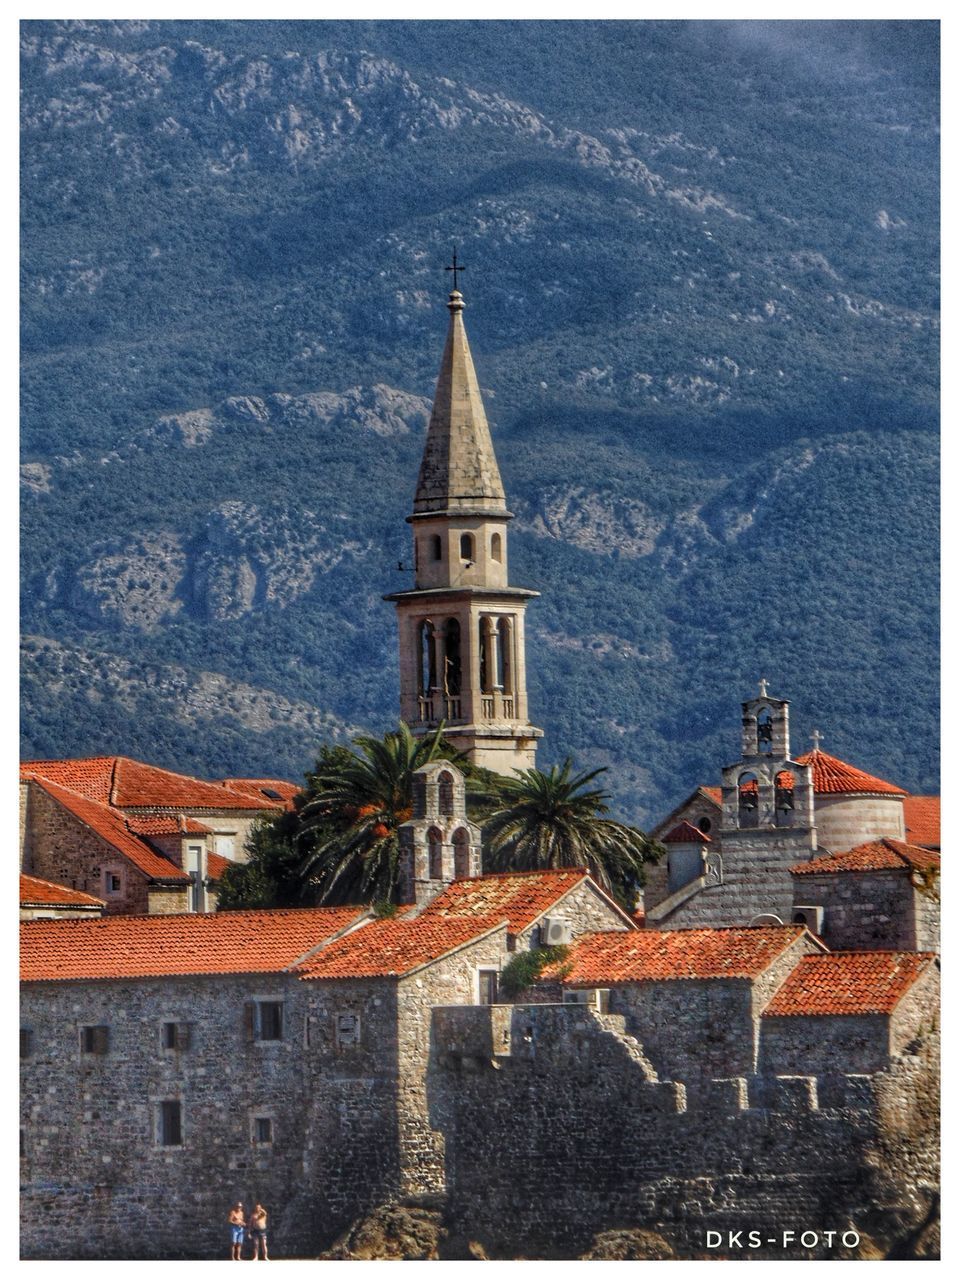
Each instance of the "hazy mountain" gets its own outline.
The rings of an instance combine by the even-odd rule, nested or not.
[[[392,724],[398,707],[394,621],[380,594],[409,582],[408,513],[446,320],[444,263],[454,242],[466,264],[467,323],[512,509],[511,578],[544,593],[530,609],[531,712],[547,732],[539,759],[608,763],[622,813],[647,820],[737,754],[738,704],[761,674],[793,701],[798,750],[816,723],[828,749],[916,790],[937,787],[937,25],[932,23],[24,22],[23,27],[23,485],[24,751],[34,755],[118,750],[203,773],[300,775],[320,739]]]

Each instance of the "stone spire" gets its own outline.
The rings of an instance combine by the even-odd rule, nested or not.
[[[464,302],[460,292],[456,290],[449,295],[450,324],[441,364],[415,495],[414,513],[458,511],[506,512],[506,500],[463,321]]]

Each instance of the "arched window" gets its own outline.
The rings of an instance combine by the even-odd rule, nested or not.
[[[434,628],[431,621],[425,619],[418,628],[418,676],[419,692],[421,696],[428,695],[431,689],[435,687],[434,652],[435,647],[433,642]]]
[[[494,533],[491,538],[491,556],[492,560],[498,563],[502,561],[502,541],[500,533]]]
[[[435,828],[431,828],[428,832],[428,842],[429,862],[428,875],[430,880],[442,880],[442,834]]]
[[[463,828],[459,828],[454,834],[453,838],[454,852],[454,878],[464,878],[470,875],[470,845],[468,832]]]
[[[441,816],[453,816],[454,787],[452,774],[444,770],[439,776],[438,799],[439,812]]]
[[[415,573],[419,572],[420,564],[420,539],[415,537],[414,540],[414,567]]]
[[[757,749],[759,754],[771,754],[773,747],[773,718],[769,708],[764,708],[757,717]]]
[[[460,539],[460,558],[463,560],[474,561],[474,542],[473,535],[468,533],[463,533]]]
[[[759,784],[757,776],[752,773],[743,773],[738,782],[738,800],[739,820],[741,826],[756,826],[759,803]]]
[[[461,691],[461,632],[460,625],[457,619],[449,619],[446,624],[445,631],[445,653],[444,692],[451,697],[458,697]]]
[[[712,827],[712,823],[710,818],[705,816],[699,819],[697,823],[698,829],[705,834],[709,833]]]
[[[442,560],[443,543],[440,535],[432,535],[430,539],[432,558],[436,563]]]
[[[511,623],[510,619],[502,617],[497,622],[497,646],[498,668],[500,675],[500,684],[505,694],[513,693],[512,683],[511,636]]]

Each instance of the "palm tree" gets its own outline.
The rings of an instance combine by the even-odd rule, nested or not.
[[[398,827],[412,816],[413,771],[436,758],[458,759],[456,752],[444,741],[442,725],[429,737],[415,738],[405,723],[381,739],[365,736],[354,739],[355,752],[341,747],[326,750],[321,756],[315,772],[308,779],[309,800],[303,807],[297,841],[304,853],[300,867],[306,895],[321,904],[390,900],[397,883],[399,846]]]
[[[637,891],[644,881],[644,863],[656,861],[662,850],[641,831],[602,816],[608,813],[609,792],[589,785],[606,769],[600,768],[574,776],[569,756],[561,766],[553,766],[546,772],[531,768],[511,777],[498,778],[494,787],[500,803],[483,826],[485,870],[529,870],[576,866],[586,866],[595,880],[632,911]]]

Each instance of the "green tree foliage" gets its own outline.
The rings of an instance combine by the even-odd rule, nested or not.
[[[662,850],[641,831],[607,818],[609,793],[590,784],[606,770],[602,768],[574,775],[569,756],[562,764],[545,771],[526,769],[514,777],[499,778],[494,786],[500,802],[483,827],[485,869],[492,871],[523,870],[583,866],[628,909],[633,909],[638,889],[644,884],[644,863],[657,860]]]
[[[217,910],[228,910],[309,905],[309,899],[304,898],[298,870],[301,860],[295,839],[299,821],[297,813],[283,813],[275,818],[263,820],[255,826],[247,844],[248,862],[231,864],[225,871],[218,885]]]

